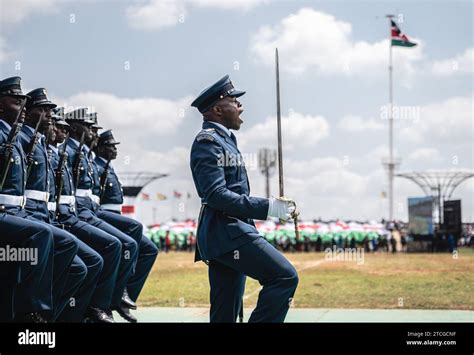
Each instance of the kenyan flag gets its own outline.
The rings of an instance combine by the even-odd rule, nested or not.
[[[391,45],[394,46],[412,47],[418,45],[415,43],[410,41],[406,35],[402,33],[396,24],[392,19],[391,22]]]

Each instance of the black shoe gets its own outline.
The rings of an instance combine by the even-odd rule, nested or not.
[[[125,289],[121,300],[122,306],[131,309],[136,310],[137,308],[137,307],[136,303],[131,300],[126,289]]]
[[[114,309],[119,315],[127,321],[131,323],[137,323],[137,318],[130,313],[130,309],[121,305],[123,306],[118,307]]]
[[[86,320],[87,322],[100,323],[113,323],[115,322],[110,311],[110,316],[107,311],[99,308],[93,307],[89,307],[89,308],[86,313]]]
[[[115,322],[113,314],[112,309],[109,309],[105,310],[105,312],[109,318],[110,317],[113,321],[114,320]]]
[[[29,313],[18,316],[15,319],[16,322],[27,323],[47,323],[47,321],[40,313],[36,312],[31,312],[33,313]]]

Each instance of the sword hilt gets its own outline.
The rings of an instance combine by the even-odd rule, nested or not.
[[[292,215],[294,223],[295,232],[295,236],[298,240],[299,238],[299,233],[298,224],[298,220],[299,212],[295,211]]]

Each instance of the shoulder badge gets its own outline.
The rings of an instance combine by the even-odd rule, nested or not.
[[[213,141],[215,140],[213,136],[212,135],[215,131],[215,129],[213,128],[203,129],[197,136],[196,139],[199,142],[205,140],[209,141]]]

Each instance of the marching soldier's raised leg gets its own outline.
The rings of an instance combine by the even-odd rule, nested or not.
[[[259,295],[257,306],[250,317],[250,322],[283,322],[285,318],[298,283],[298,277],[295,269],[288,260],[259,234],[252,219],[265,220],[268,216],[277,217],[287,221],[295,211],[295,202],[289,199],[261,198],[249,196],[250,192],[248,177],[237,143],[236,137],[230,130],[238,130],[242,122],[240,115],[243,111],[242,106],[237,98],[245,93],[235,89],[228,76],[226,76],[203,91],[193,103],[204,116],[203,130],[197,135],[191,149],[191,169],[195,185],[202,202],[197,235],[197,260],[209,260],[209,278],[211,290],[211,314],[210,318],[212,322],[235,322],[240,309],[245,280],[245,275],[258,280],[263,287]]]

